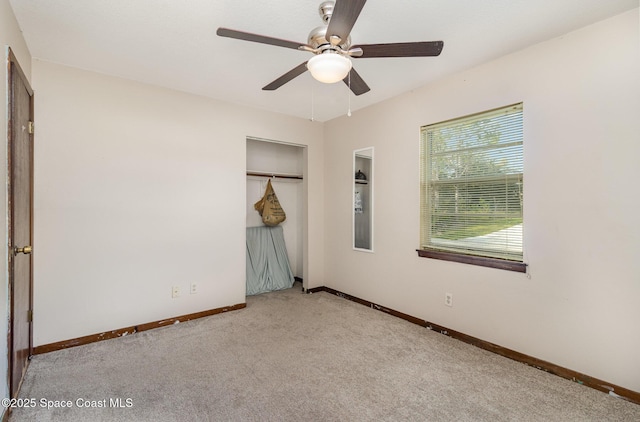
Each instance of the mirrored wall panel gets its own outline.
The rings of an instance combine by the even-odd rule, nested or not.
[[[374,147],[354,150],[353,157],[353,204],[352,208],[353,222],[353,248],[359,250],[373,252],[373,220],[374,178],[373,179],[374,167]]]

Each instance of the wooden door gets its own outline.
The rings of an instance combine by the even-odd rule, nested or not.
[[[9,280],[10,306],[9,341],[9,361],[10,395],[16,398],[32,352],[32,238],[33,190],[33,93],[14,56],[10,50],[8,67],[9,75],[9,175],[8,179],[9,191]]]

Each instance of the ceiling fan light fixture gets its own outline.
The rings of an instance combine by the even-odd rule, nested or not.
[[[330,52],[325,53],[316,55],[307,62],[307,67],[313,77],[320,82],[325,83],[334,83],[343,80],[348,74],[352,67],[351,59],[336,53]]]

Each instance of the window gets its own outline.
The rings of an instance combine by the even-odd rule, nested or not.
[[[420,155],[421,171],[421,244],[418,252],[420,256],[471,263],[523,272],[527,269],[523,262],[523,108],[521,103],[515,105],[422,127]]]

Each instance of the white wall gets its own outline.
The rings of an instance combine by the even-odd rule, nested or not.
[[[33,60],[33,85],[37,93],[36,110],[38,132],[35,155],[35,291],[34,342],[36,346],[157,320],[245,302],[245,266],[246,136],[307,144],[308,156],[309,219],[323,222],[323,125],[300,119],[234,106],[208,99],[45,62]],[[309,228],[308,263],[304,264],[311,286],[324,285],[323,227],[321,223]],[[180,285],[182,297],[171,299],[171,286]],[[188,291],[191,282],[198,283],[199,294],[190,295]]]
[[[0,160],[3,164],[5,169],[0,176],[0,184],[5,187],[0,190],[0,202],[4,216],[8,216],[7,197],[7,147],[8,113],[7,109],[8,103],[8,79],[7,70],[8,48],[11,48],[28,80],[31,78],[31,57],[8,0],[0,0],[0,45],[2,49],[2,65],[0,71],[2,80],[1,84],[0,118],[3,141],[3,145],[0,149]],[[2,241],[0,248],[0,272],[4,277],[5,281],[0,289],[0,313],[3,317],[0,326],[0,339],[7,339],[8,331],[9,306],[8,299],[8,241],[7,222],[6,218],[0,227]],[[7,341],[0,341],[0,381],[0,397],[8,397],[8,376]]]
[[[639,14],[637,9],[470,70],[329,123],[325,127],[326,280],[329,287],[636,391],[640,391],[640,330],[640,226],[638,222],[640,166],[640,83]],[[524,101],[525,159],[525,262],[529,264],[529,276],[512,272],[417,257],[415,250],[419,245],[419,126],[519,102]],[[351,250],[351,209],[352,149],[375,146],[375,254],[363,253]],[[445,291],[453,293],[453,307],[444,306]]]

